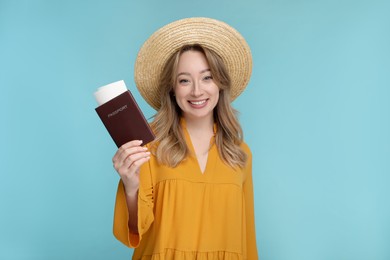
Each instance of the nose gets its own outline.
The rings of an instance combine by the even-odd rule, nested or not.
[[[192,88],[192,93],[191,93],[194,97],[198,97],[202,95],[203,93],[201,86],[201,85],[198,81],[194,81]]]

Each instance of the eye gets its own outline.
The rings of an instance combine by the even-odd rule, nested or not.
[[[178,83],[181,85],[187,85],[191,82],[190,81],[189,79],[181,78],[182,79],[178,79]]]
[[[207,81],[213,80],[213,77],[210,75],[208,75],[203,78],[206,82]]]

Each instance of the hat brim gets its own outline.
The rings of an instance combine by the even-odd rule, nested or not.
[[[214,51],[221,57],[227,69],[232,81],[231,96],[232,101],[241,94],[249,82],[252,70],[252,57],[249,46],[240,33],[226,23],[210,18],[197,17],[195,18],[188,18],[176,21],[164,26],[151,35],[142,46],[138,54],[135,65],[135,83],[141,94],[148,104],[157,110],[160,108],[159,82],[163,68],[170,57],[181,48],[186,45],[198,44]]]

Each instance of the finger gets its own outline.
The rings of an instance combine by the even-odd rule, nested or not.
[[[123,166],[123,168],[129,169],[133,164],[137,162],[137,161],[147,157],[150,157],[150,152],[143,152],[141,153],[137,153],[129,155],[124,161]]]
[[[135,173],[137,173],[139,168],[145,163],[150,160],[150,156],[145,157],[141,158],[133,163],[130,167],[131,170],[134,170]]]
[[[133,156],[139,154],[141,154],[147,152],[147,148],[146,147],[136,146],[138,147],[134,147],[128,148],[125,150],[120,154],[119,153],[118,160],[119,164],[124,164],[129,157],[134,160],[133,158],[138,158]]]
[[[112,159],[113,163],[114,163],[119,160],[120,156],[129,148],[137,146],[140,146],[142,144],[142,140],[135,140],[128,142],[121,146],[117,151]],[[123,160],[123,157],[122,158]]]
[[[143,141],[141,140],[133,140],[131,141],[130,141],[122,145],[120,148],[126,149],[131,147],[134,146],[139,146],[141,145]]]

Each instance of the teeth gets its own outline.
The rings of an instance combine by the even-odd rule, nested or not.
[[[204,104],[206,101],[207,100],[203,100],[201,101],[190,101],[191,104],[198,105]]]

